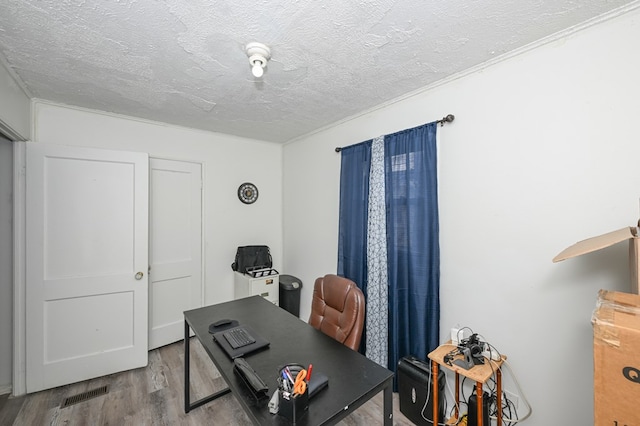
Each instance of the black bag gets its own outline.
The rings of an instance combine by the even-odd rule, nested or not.
[[[268,246],[260,245],[255,245],[253,246],[246,246],[238,247],[234,263],[231,266],[233,270],[243,273],[247,273],[247,269],[266,268],[272,268],[272,259],[269,248]]]

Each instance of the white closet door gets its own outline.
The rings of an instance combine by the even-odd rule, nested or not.
[[[183,339],[184,333],[183,311],[203,306],[202,257],[202,176],[200,164],[187,162],[151,158],[150,162],[151,174],[150,211],[150,298],[149,327],[149,350]]]
[[[146,365],[148,349],[148,286],[147,279],[148,257],[148,156],[143,153],[121,152],[27,142],[26,183],[26,380],[28,393]]]

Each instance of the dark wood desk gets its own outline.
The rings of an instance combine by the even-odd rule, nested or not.
[[[209,324],[223,318],[236,319],[241,324],[248,325],[271,343],[269,348],[244,357],[269,386],[269,397],[276,390],[279,367],[289,363],[313,364],[313,372],[323,372],[329,379],[329,386],[310,399],[308,412],[295,424],[301,426],[335,424],[380,392],[384,391],[383,425],[392,426],[392,387],[393,373],[318,331],[303,321],[259,296],[255,296],[184,312],[185,324],[185,413],[229,392],[233,393],[253,423],[257,425],[285,425],[290,423],[280,416],[270,414],[267,406],[268,400],[257,402],[247,387],[233,371],[233,363],[208,332]],[[190,402],[189,332],[191,328],[194,332],[229,387],[195,402]]]

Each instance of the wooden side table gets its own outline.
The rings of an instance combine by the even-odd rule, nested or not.
[[[505,355],[501,355],[501,360],[497,361],[485,359],[485,364],[475,366],[468,370],[461,367],[455,364],[449,365],[444,362],[444,356],[453,350],[457,347],[449,341],[429,353],[428,357],[431,361],[432,377],[438,377],[439,365],[455,373],[455,402],[456,400],[455,413],[453,418],[456,422],[460,413],[458,412],[459,400],[460,375],[475,381],[476,385],[477,405],[477,425],[482,426],[490,426],[488,425],[483,425],[483,384],[495,374],[497,386],[497,399],[496,403],[499,408],[497,411],[497,426],[502,426],[502,395],[501,372],[500,368],[502,364],[507,358]],[[438,424],[438,397],[439,399],[438,391],[437,380],[432,380],[433,398],[433,425]],[[462,355],[458,355],[453,359],[463,359]]]

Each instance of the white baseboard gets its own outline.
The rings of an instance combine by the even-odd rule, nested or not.
[[[7,385],[0,385],[0,395],[10,394],[12,390],[12,386],[9,384],[5,384]]]

